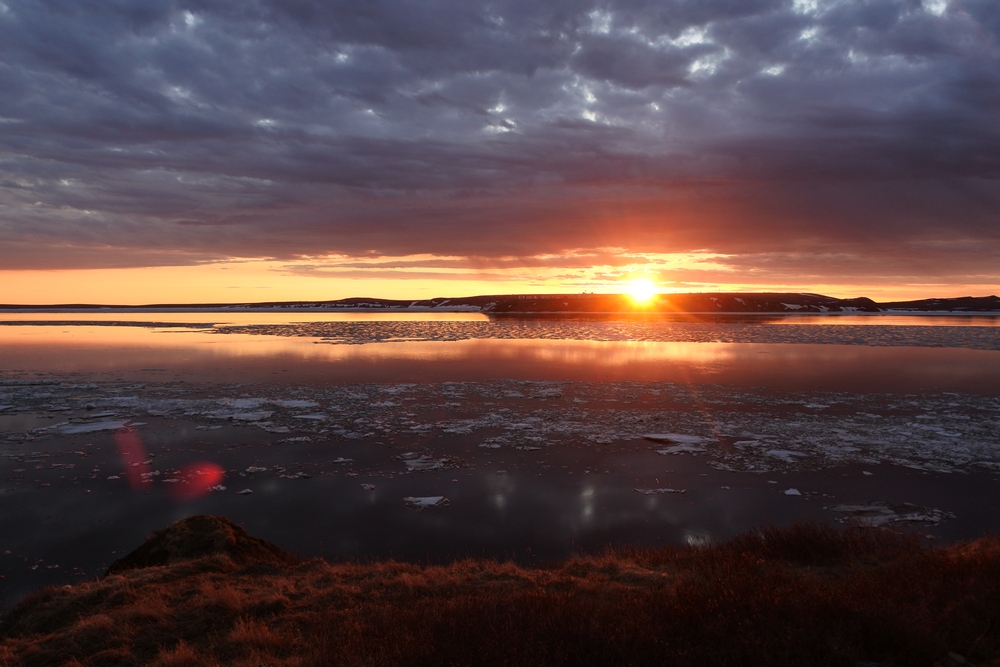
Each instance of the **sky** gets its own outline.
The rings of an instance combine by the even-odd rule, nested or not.
[[[0,303],[156,303],[330,299],[354,296],[421,298],[480,294],[614,292],[631,280],[653,280],[661,291],[786,290],[888,299],[1000,293],[1000,2],[986,0],[0,0]]]

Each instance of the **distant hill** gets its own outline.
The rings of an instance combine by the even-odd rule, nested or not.
[[[175,304],[153,304],[137,306],[83,304],[33,305],[0,305],[2,310],[78,310],[89,311],[105,309],[152,310],[188,310],[205,309],[230,311],[251,310],[269,310],[423,312],[479,312],[492,315],[560,313],[737,313],[937,313],[1000,313],[1000,298],[994,295],[983,297],[934,298],[917,300],[879,303],[865,297],[844,299],[809,293],[717,293],[661,294],[645,304],[638,304],[630,296],[622,294],[548,294],[492,295],[420,300],[405,300],[359,297],[325,301],[298,301],[243,303]]]

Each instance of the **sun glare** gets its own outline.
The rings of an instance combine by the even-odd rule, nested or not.
[[[642,305],[651,301],[657,294],[657,289],[655,284],[650,279],[638,279],[631,282],[627,292],[631,299],[638,304]]]

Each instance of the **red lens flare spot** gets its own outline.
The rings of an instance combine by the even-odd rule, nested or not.
[[[209,462],[197,462],[183,467],[177,476],[180,481],[172,485],[171,494],[175,500],[184,501],[195,499],[208,493],[223,481],[225,474],[224,469],[217,464]]]
[[[131,489],[136,490],[152,482],[151,469],[151,460],[147,459],[146,451],[139,435],[135,430],[127,429],[114,432],[114,437],[124,468],[124,473]]]

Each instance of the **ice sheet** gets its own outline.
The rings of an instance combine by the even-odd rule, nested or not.
[[[428,496],[426,497],[404,497],[403,500],[407,507],[418,510],[424,510],[436,507],[442,507],[450,504],[448,499],[443,496]]]
[[[682,494],[686,493],[686,489],[662,488],[635,488],[633,490],[641,494],[646,495],[675,494]]]
[[[129,420],[116,420],[114,421],[104,421],[87,423],[71,424],[63,426],[58,429],[61,434],[66,435],[70,435],[90,433],[105,431],[115,431],[124,428],[129,422]]]
[[[891,503],[879,501],[872,501],[867,503],[857,504],[844,504],[832,506],[825,509],[847,515],[841,520],[847,523],[870,527],[881,527],[897,523],[912,523],[936,525],[946,519],[955,518],[954,514],[934,508],[929,508],[907,503]]]
[[[220,326],[207,331],[216,334],[248,334],[315,338],[323,344],[350,345],[407,341],[454,341],[478,339],[543,339],[609,341],[701,342],[820,344],[891,346],[961,347],[975,349],[1000,350],[1000,327],[982,326],[910,326],[867,324],[783,324],[779,326],[765,322],[693,322],[633,319],[609,321],[570,319],[529,319],[513,320],[499,319],[491,321],[342,321]]]
[[[578,382],[558,384],[559,397],[532,398],[544,384],[511,380],[502,381],[428,384],[361,384],[257,390],[253,396],[235,396],[225,387],[149,383],[140,387],[124,382],[23,384],[5,385],[6,403],[18,406],[18,414],[65,415],[62,420],[2,436],[10,446],[54,437],[113,431],[149,419],[194,421],[196,429],[260,427],[268,432],[321,441],[394,439],[414,447],[405,466],[408,471],[432,470],[461,464],[420,448],[438,436],[475,438],[483,449],[534,451],[569,443],[616,448],[641,446],[643,440],[653,445],[649,451],[670,455],[696,454],[716,469],[757,472],[821,469],[839,465],[888,463],[928,472],[1000,471],[1000,398],[942,392],[915,394],[856,394],[841,392],[761,392],[724,385],[689,386],[665,382]],[[335,407],[335,412],[301,414],[301,402]],[[116,419],[92,420],[92,414],[116,414]],[[832,406],[822,410],[810,409],[809,404]],[[460,393],[463,403],[449,406]],[[268,406],[252,410],[236,406]]]

